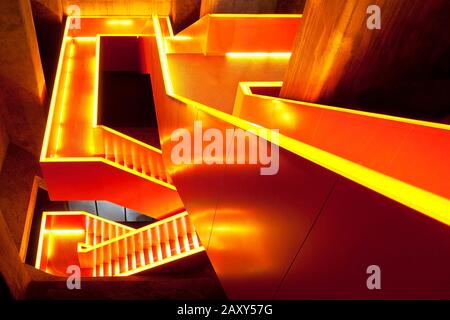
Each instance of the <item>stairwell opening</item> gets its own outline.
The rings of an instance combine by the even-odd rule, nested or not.
[[[152,89],[151,68],[148,62],[151,43],[148,36],[102,36],[100,40],[98,108],[98,119],[99,123],[155,147],[160,148],[160,143]]]

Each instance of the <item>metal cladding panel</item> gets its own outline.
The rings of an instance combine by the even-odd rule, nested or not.
[[[306,242],[302,247],[281,286],[276,298],[283,299],[441,299],[450,299],[450,278],[448,274],[450,267],[450,236],[448,226],[418,213],[411,209],[346,179],[339,178],[332,194],[323,209]],[[369,290],[366,283],[370,275],[366,272],[369,265],[376,265],[380,267],[381,290]]]
[[[122,206],[133,209],[149,216],[157,218],[184,207],[176,191],[115,167],[99,161],[81,162],[73,162],[41,162],[41,166],[47,185],[51,200],[105,200],[116,203]]]

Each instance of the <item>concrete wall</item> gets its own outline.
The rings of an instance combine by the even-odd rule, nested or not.
[[[81,10],[81,15],[150,15],[156,13],[162,15],[170,15],[171,5],[172,0],[123,0],[119,1],[105,0],[62,0],[64,12],[69,15],[69,9],[71,5],[77,5]]]
[[[24,265],[19,258],[18,251],[13,241],[7,224],[1,211],[0,212],[0,244],[1,242],[0,251],[0,273],[8,287],[12,297],[16,299],[21,299],[25,297],[26,289],[30,280]]]
[[[237,13],[260,14],[280,13],[287,14],[294,14],[302,13],[306,0],[244,0],[246,1],[238,0],[202,0],[201,9],[201,16],[210,13]]]
[[[5,158],[9,142],[9,138],[7,133],[3,118],[2,118],[0,114],[0,173],[1,171],[4,159]]]
[[[34,155],[13,144],[10,144],[4,161],[2,170],[0,174],[0,210],[3,212],[4,218],[8,226],[13,241],[18,249],[20,248],[32,186],[35,175],[40,175],[38,160]]]
[[[28,0],[18,1],[0,1],[0,38],[2,42],[0,49],[0,94],[2,98],[0,102],[0,113],[3,119],[11,141],[32,153],[38,155],[40,151],[44,130],[45,114],[43,102],[46,94],[45,83],[30,3]]]
[[[304,18],[296,40],[296,43],[284,81],[280,96],[289,99],[355,108],[373,112],[390,114],[412,118],[450,123],[450,115],[448,107],[450,99],[446,89],[450,84],[448,77],[449,71],[450,38],[443,30],[450,30],[450,21],[448,17],[450,2],[446,0],[432,0],[428,1],[414,0],[308,0],[305,7]],[[366,24],[369,17],[366,9],[371,5],[379,5],[381,13],[381,29],[369,29]]]

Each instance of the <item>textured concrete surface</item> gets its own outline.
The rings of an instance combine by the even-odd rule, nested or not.
[[[33,300],[40,299],[51,300],[150,300],[167,299],[171,300],[186,299],[192,300],[215,299],[227,299],[215,274],[209,266],[196,273],[190,273],[182,275],[163,275],[97,278],[96,279],[90,278],[81,280],[81,290],[68,290],[66,284],[66,279],[54,277],[34,271],[32,272],[33,276],[33,280],[30,284],[27,290],[26,298]]]
[[[440,121],[449,116],[450,97],[447,92],[450,70],[448,60],[450,52],[450,39],[446,33],[441,31],[450,29],[448,14],[450,10],[450,2],[446,0],[423,1],[419,0],[349,0],[344,2],[336,0],[308,0],[305,7],[304,18],[299,31],[280,94],[284,98],[352,108],[435,121]],[[366,12],[369,5],[379,5],[381,12],[381,29],[367,29],[367,21],[369,16]]]
[[[0,1],[0,38],[2,42],[0,49],[0,97],[0,112],[5,122],[10,139],[14,143],[35,154],[39,154],[44,130],[44,110],[43,103],[46,94],[44,76],[41,63],[30,3],[28,0],[19,0],[15,1]]]
[[[240,0],[202,0],[201,11],[201,16],[210,13],[272,13],[276,12],[277,4],[277,0],[267,0],[263,1],[259,0],[248,0],[244,1]]]
[[[172,17],[172,26],[175,34],[179,32],[193,23],[200,18],[200,14],[201,0],[172,0],[171,19]]]
[[[10,144],[4,161],[2,170],[0,174],[0,209],[3,213],[3,215],[17,249],[20,248],[26,216],[30,194],[32,187],[34,176],[40,174],[37,157],[13,144]]]
[[[62,21],[63,13],[62,0],[31,0],[31,4],[33,12],[33,14],[37,14],[41,18],[51,19],[55,19],[60,22]]]
[[[19,258],[17,247],[16,247],[2,212],[0,210],[0,273],[4,281],[9,288],[10,294],[14,299],[23,299],[30,279],[24,265]]]
[[[79,7],[81,11],[81,15],[150,15],[156,13],[162,15],[169,15],[171,8],[171,0],[62,0],[64,11],[66,14],[70,13],[69,7],[75,5]]]
[[[9,139],[4,122],[4,121],[2,117],[0,113],[0,173],[1,171],[4,159],[6,155],[7,150],[9,143]],[[1,101],[1,96],[0,99]]]
[[[62,5],[59,0],[32,0],[31,2],[34,22],[41,60],[46,84],[47,92],[45,104],[47,110],[50,103],[51,95],[53,87],[61,45],[64,30]]]

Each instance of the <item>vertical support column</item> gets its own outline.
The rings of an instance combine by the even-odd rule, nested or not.
[[[3,98],[0,102],[0,111],[6,126],[11,142],[16,144],[36,155],[39,155],[44,129],[44,111],[43,102],[46,94],[45,83],[34,26],[30,2],[26,0],[19,0],[15,1],[0,1],[0,15],[0,37],[3,41],[0,47],[0,94]]]
[[[408,115],[413,112],[412,108],[424,108],[419,112],[428,112],[433,106],[421,106],[410,96],[421,97],[431,93],[425,91],[436,87],[434,79],[439,78],[439,73],[449,71],[448,57],[450,50],[450,40],[445,30],[450,30],[450,23],[447,16],[450,11],[450,2],[445,0],[432,0],[428,1],[416,0],[307,0],[304,15],[280,95],[284,98],[342,106],[366,106],[374,109],[368,111],[391,111],[396,108]],[[374,11],[368,10],[370,5],[378,5],[381,13],[381,29],[368,29],[367,20],[373,18]],[[439,102],[434,108],[445,108],[445,102]]]

